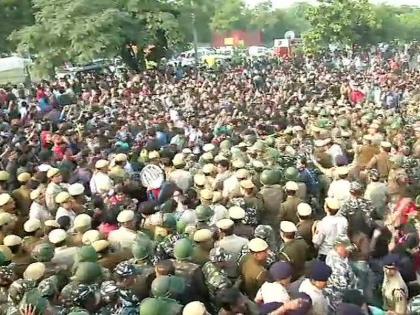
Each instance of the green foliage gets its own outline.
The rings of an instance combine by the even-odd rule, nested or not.
[[[216,7],[214,16],[212,17],[211,26],[214,31],[224,32],[232,30],[243,30],[248,29],[249,21],[251,17],[250,11],[246,8],[244,0],[215,0]]]
[[[9,52],[13,51],[16,47],[8,40],[8,36],[15,30],[20,28],[26,25],[31,25],[33,22],[33,14],[30,0],[0,0],[0,53],[5,52]]]
[[[96,58],[113,57],[121,53],[121,49],[128,47],[131,42],[140,47],[144,47],[149,44],[155,44],[157,31],[162,30],[167,34],[169,43],[177,42],[177,22],[175,16],[165,8],[166,3],[156,0],[106,0],[96,1],[74,0],[33,0],[33,4],[36,11],[35,18],[35,24],[23,28],[11,35],[18,43],[18,48],[38,54],[36,61],[36,66],[49,72],[55,67],[62,64],[66,61],[73,61],[79,63],[88,62]]]
[[[368,0],[321,0],[318,6],[309,7],[306,12],[306,18],[310,23],[311,27],[304,37],[305,45],[309,51],[315,51],[326,47],[329,43],[333,43],[342,45],[363,44],[368,44],[372,40],[372,36],[378,27],[377,20],[371,5]]]

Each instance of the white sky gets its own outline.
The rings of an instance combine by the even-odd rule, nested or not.
[[[415,5],[420,6],[420,0],[370,0],[374,3],[385,3],[391,5],[399,6],[400,5]],[[277,7],[282,8],[290,6],[294,4],[295,3],[301,2],[316,3],[316,0],[272,0],[274,6]],[[246,0],[247,3],[252,6],[262,1],[263,0]]]

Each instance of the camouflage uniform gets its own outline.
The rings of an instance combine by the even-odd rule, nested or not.
[[[176,233],[168,235],[162,240],[162,241],[157,244],[154,259],[153,257],[153,262],[155,263],[164,260],[174,258],[173,249],[174,251],[174,248],[175,242],[184,237],[180,234]]]
[[[216,247],[211,250],[209,256],[210,260],[203,265],[202,270],[207,288],[208,288],[211,300],[215,298],[219,290],[230,287],[232,284],[226,272],[222,268],[218,267],[215,263],[220,262],[225,262],[231,259],[229,256],[221,247]]]
[[[358,232],[363,232],[369,236],[374,224],[372,215],[374,214],[374,208],[371,202],[364,198],[360,197],[354,198],[352,197],[344,203],[340,210],[341,215],[347,218],[349,222],[349,230],[353,228]]]
[[[324,291],[326,296],[328,300],[329,308],[334,311],[338,305],[342,302],[343,292],[347,289],[355,288],[356,283],[354,274],[347,258],[341,258],[334,249],[329,252],[326,258],[326,264],[331,267],[332,273],[329,279],[327,287]]]
[[[21,301],[25,293],[35,288],[36,287],[36,283],[37,282],[28,280],[22,279],[18,279],[11,284],[9,288],[9,302],[7,310],[5,314],[8,315],[19,315],[20,313],[19,308],[19,304]]]

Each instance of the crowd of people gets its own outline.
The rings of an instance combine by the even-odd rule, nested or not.
[[[395,54],[386,58],[379,52],[370,56],[371,63],[361,69],[348,57],[345,66],[330,63],[328,58],[312,58],[277,61],[259,59],[225,70],[199,70],[166,67],[137,74],[129,72],[121,77],[88,73],[72,78],[41,82],[30,86],[8,84],[0,89],[0,297],[0,315],[98,314],[183,315],[232,314],[393,315],[420,314],[420,259],[419,242],[420,220],[420,71],[401,66]]]

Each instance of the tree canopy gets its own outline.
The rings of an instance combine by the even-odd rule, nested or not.
[[[107,0],[96,1],[74,0],[0,0],[0,52],[10,52],[16,49],[39,56],[36,61],[39,68],[50,70],[66,61],[81,63],[97,58],[122,56],[126,62],[135,68],[138,62],[135,50],[150,45],[157,47],[153,52],[152,58],[158,59],[165,55],[166,48],[180,49],[193,39],[193,24],[197,32],[199,42],[211,42],[213,33],[237,30],[258,30],[263,32],[266,43],[270,45],[275,38],[282,38],[287,29],[303,36],[306,48],[310,51],[319,51],[330,43],[346,45],[358,44],[362,45],[398,39],[407,41],[420,38],[420,8],[410,7],[395,7],[384,5],[373,5],[367,0],[320,0],[318,6],[311,6],[302,2],[286,9],[273,8],[270,0],[266,0],[251,8],[245,5],[245,0]]]

